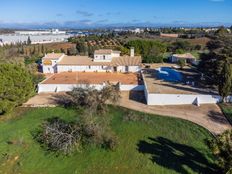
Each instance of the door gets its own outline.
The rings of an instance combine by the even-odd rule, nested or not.
[[[125,72],[129,72],[129,67],[127,66],[125,66]]]
[[[113,71],[116,72],[117,72],[117,67],[115,67],[117,66],[113,67]]]

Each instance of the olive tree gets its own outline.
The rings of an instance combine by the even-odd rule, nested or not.
[[[73,105],[79,108],[79,107],[86,108],[91,112],[103,112],[105,111],[107,102],[116,103],[120,98],[120,94],[119,89],[117,85],[106,85],[102,90],[98,90],[87,85],[84,87],[74,87],[72,91],[67,93],[71,98]]]

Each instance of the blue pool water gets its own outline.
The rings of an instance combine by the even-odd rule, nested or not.
[[[182,81],[183,78],[181,73],[171,68],[167,67],[159,67],[161,68],[157,69],[157,78],[160,79],[167,81],[174,82],[178,82]]]

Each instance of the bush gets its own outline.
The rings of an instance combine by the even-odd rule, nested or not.
[[[131,111],[130,111],[128,112],[127,113],[127,114],[123,116],[123,121],[126,122],[143,122],[147,124],[148,124],[152,123],[151,119],[149,117],[142,115],[138,115]]]
[[[103,138],[103,147],[105,147],[107,149],[111,150],[115,150],[118,144],[118,138],[115,134],[111,133],[106,133]]]
[[[180,70],[181,69],[185,68],[183,67],[186,66],[186,63],[184,59],[180,59],[178,62],[178,65],[180,66]]]
[[[71,123],[67,123],[59,118],[52,118],[44,123],[38,131],[34,134],[34,138],[44,147],[48,150],[56,152],[61,152],[67,155],[74,151],[78,147],[82,145],[95,145],[107,149],[111,150],[115,150],[118,144],[118,139],[116,135],[106,126],[98,123],[93,119],[86,122]]]
[[[15,107],[22,104],[24,102],[33,94],[34,90],[34,88],[31,75],[25,69],[18,65],[10,64],[0,64],[0,110],[0,114],[3,114],[10,111]]]
[[[146,63],[163,63],[163,57],[161,56],[147,55],[149,56],[145,56],[143,59],[143,62]]]
[[[76,124],[67,123],[64,121],[58,118],[54,118],[50,120],[49,120],[42,125],[42,130],[39,131],[35,138],[42,144],[46,146],[48,150],[56,151],[60,151],[66,154],[68,154],[80,143],[81,135],[81,131],[80,127]]]
[[[113,85],[109,85],[105,86],[102,90],[99,91],[95,89],[90,87],[87,85],[88,86],[75,88],[74,87],[72,91],[67,93],[72,99],[71,101],[73,102],[73,106],[76,106],[77,108],[84,107],[82,108],[86,108],[92,113],[101,113],[106,111],[106,104],[107,102],[116,103],[120,98],[120,92],[118,88],[118,86]]]
[[[213,153],[217,158],[217,161],[219,166],[223,171],[223,173],[231,174],[232,172],[232,130],[227,130],[229,131],[226,131],[220,135],[219,135],[214,139],[212,139],[208,141],[208,145]]]

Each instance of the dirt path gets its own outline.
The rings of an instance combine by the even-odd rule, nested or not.
[[[141,102],[129,99],[130,98],[131,98],[130,94],[128,92],[124,92],[123,94],[122,92],[122,97],[120,103],[121,106],[143,112],[165,116],[181,118],[195,123],[204,127],[214,134],[222,133],[224,131],[232,128],[228,121],[223,114],[220,108],[215,104],[202,105],[199,107],[192,105],[167,106],[149,106]],[[138,100],[141,100],[141,96],[140,99]]]
[[[180,118],[193,122],[204,127],[214,134],[222,133],[224,131],[232,128],[227,120],[224,116],[220,109],[216,104],[202,105],[199,107],[192,105],[170,106],[150,106],[138,101],[143,101],[143,94],[137,93],[132,95],[128,92],[123,92],[122,97],[119,103],[119,105],[124,107],[143,112],[155,114],[163,116],[166,116]],[[51,93],[50,94],[46,93],[47,94],[39,94],[33,97],[27,102],[23,105],[30,107],[48,107],[48,106],[52,107],[57,105],[56,98],[57,94]],[[129,98],[134,98],[133,100]]]

